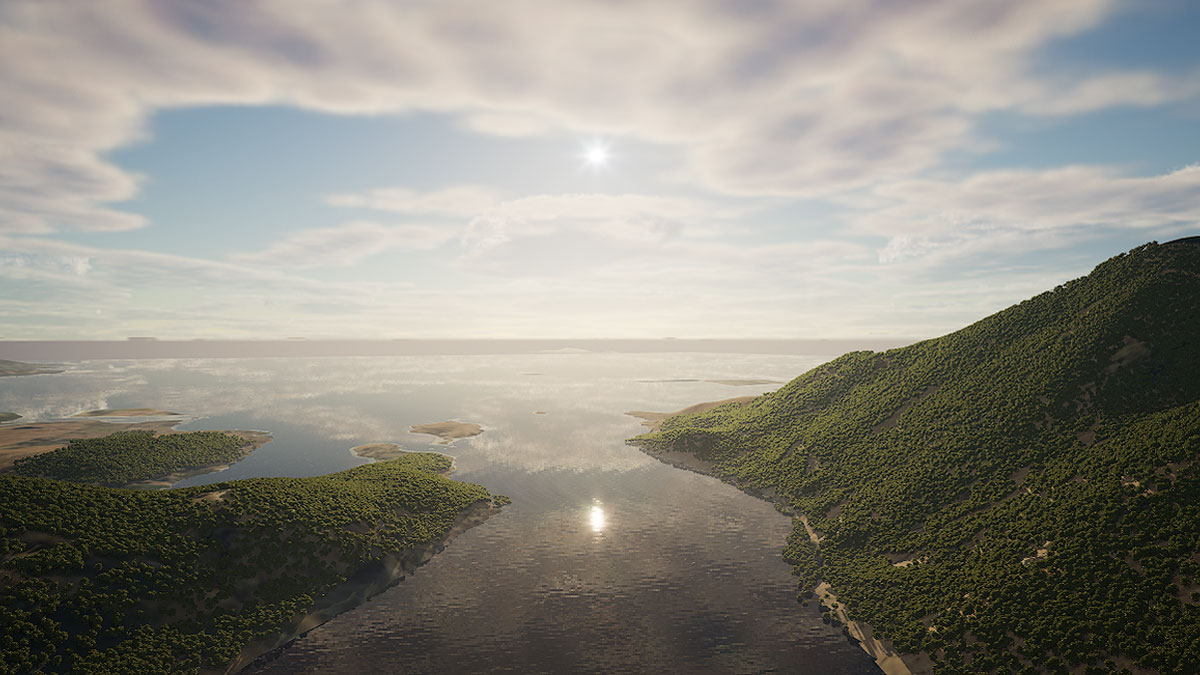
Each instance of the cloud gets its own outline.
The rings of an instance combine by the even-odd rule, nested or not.
[[[490,247],[524,237],[549,237],[567,231],[587,231],[604,236],[644,243],[682,235],[685,231],[702,233],[747,213],[746,209],[727,206],[709,200],[661,195],[581,193],[532,195],[513,199],[502,199],[499,191],[481,186],[468,185],[423,192],[397,187],[372,189],[365,192],[330,195],[325,201],[331,205],[379,210],[397,214],[441,217],[466,221],[466,225],[457,236],[462,244],[473,249]],[[332,231],[328,237],[322,236],[313,248],[321,249],[327,240],[336,238]]]
[[[457,233],[453,228],[418,225],[387,225],[366,221],[355,221],[334,227],[302,230],[294,233],[260,251],[237,253],[230,256],[230,261],[245,264],[298,268],[350,266],[367,257],[381,253],[389,249],[416,250],[434,249],[455,237]]]
[[[913,179],[876,187],[867,198],[846,200],[861,210],[851,221],[857,230],[897,238],[935,237],[950,233],[1012,231],[1033,232],[1055,229],[1102,226],[1144,229],[1174,225],[1196,225],[1200,220],[1200,165],[1191,165],[1174,172],[1146,177],[1124,177],[1108,168],[1080,166],[1034,171],[996,171],[974,174],[958,180]]]
[[[426,214],[446,216],[473,216],[494,206],[500,201],[502,192],[485,186],[467,185],[451,187],[431,192],[420,192],[403,187],[379,188],[360,193],[340,193],[327,196],[324,202],[333,206],[359,208],[411,214]]]
[[[424,110],[459,115],[472,130],[521,136],[559,128],[628,135],[684,147],[710,189],[742,194],[810,195],[886,181],[934,166],[947,151],[974,145],[972,116],[990,109],[1063,114],[1115,105],[1156,103],[1196,96],[1196,75],[1104,72],[1056,73],[1037,62],[1037,50],[1049,41],[1095,27],[1116,9],[1113,0],[1014,0],[1003,3],[967,3],[951,0],[899,4],[886,0],[787,3],[560,3],[514,0],[501,3],[397,3],[380,1],[308,4],[302,13],[284,1],[171,3],[130,0],[113,5],[46,0],[4,4],[0,32],[3,167],[0,227],[11,233],[43,233],[64,229],[129,230],[145,222],[110,205],[134,196],[138,182],[104,158],[104,153],[141,137],[145,120],[157,110],[184,106],[282,104],[338,114],[377,114]],[[405,195],[374,195],[365,205],[405,201]]]

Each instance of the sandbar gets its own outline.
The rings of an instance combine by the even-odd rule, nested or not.
[[[163,416],[179,416],[179,413],[165,411],[149,408],[129,408],[127,409],[104,409],[94,410],[77,413],[71,417],[95,418],[102,417],[140,417]]]
[[[449,444],[458,439],[476,436],[483,432],[483,428],[477,424],[451,420],[417,425],[410,426],[410,433],[428,434],[436,436],[442,439],[438,444]]]
[[[21,418],[22,416],[19,414],[11,412],[0,412],[0,423],[13,421]]]

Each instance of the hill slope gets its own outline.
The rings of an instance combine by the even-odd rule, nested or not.
[[[806,592],[822,580],[830,583],[855,619],[867,622],[904,653],[927,652],[939,673],[998,672],[1185,672],[1200,660],[1200,386],[1200,245],[1185,240],[1165,245],[1148,244],[1101,264],[1091,273],[943,337],[880,353],[853,352],[803,374],[779,390],[749,402],[667,419],[659,431],[632,440],[650,453],[681,449],[716,463],[711,472],[747,489],[773,494],[777,501],[802,513],[822,539],[815,545],[798,518],[786,552]]]
[[[397,459],[312,478],[257,478],[165,491],[126,490],[14,475],[0,477],[0,673],[53,672],[126,673],[235,671],[249,661],[394,583],[400,574],[428,560],[452,536],[478,522],[508,500],[477,485],[456,482],[439,475],[452,467],[448,456],[414,452]]]

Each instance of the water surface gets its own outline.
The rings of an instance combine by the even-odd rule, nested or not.
[[[705,380],[787,380],[826,359],[814,356],[711,354],[576,354],[117,361],[84,361],[60,375],[7,378],[0,386],[0,410],[16,411],[32,422],[99,408],[150,407],[196,415],[183,429],[266,429],[276,439],[226,471],[187,479],[181,486],[254,476],[308,476],[340,470],[363,463],[347,449],[366,442],[396,442],[410,450],[436,449],[456,456],[456,479],[480,483],[515,500],[502,513],[463,535],[403,583],[307,634],[274,660],[251,670],[258,673],[637,672],[734,673],[879,673],[868,657],[796,601],[795,581],[779,556],[791,522],[767,504],[708,477],[666,466],[623,443],[644,429],[624,410],[674,410],[702,401],[766,392],[780,385],[729,386]],[[410,425],[449,419],[480,423],[485,433],[444,447],[434,437],[407,433]]]

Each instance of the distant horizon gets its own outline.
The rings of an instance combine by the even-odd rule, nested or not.
[[[552,3],[539,0],[480,3],[355,2],[235,4],[128,2],[117,12],[102,4],[44,0],[0,3],[4,113],[0,128],[0,333],[6,340],[237,339],[388,337],[476,339],[606,335],[614,339],[873,335],[883,338],[944,334],[1090,271],[1097,263],[1147,242],[1171,240],[1200,230],[1200,4],[1175,0],[1020,0],[986,4],[936,0],[907,5],[885,2]]]
[[[856,338],[769,339],[671,338],[645,339],[602,338],[584,339],[463,338],[447,339],[396,338],[392,339],[254,339],[232,340],[204,339],[177,340],[139,339],[113,340],[0,340],[0,360],[41,362],[88,360],[108,360],[194,358],[310,358],[352,356],[371,357],[437,355],[535,354],[606,353],[710,353],[839,355],[846,352],[866,349],[880,351],[908,345],[928,338],[904,339]]]

